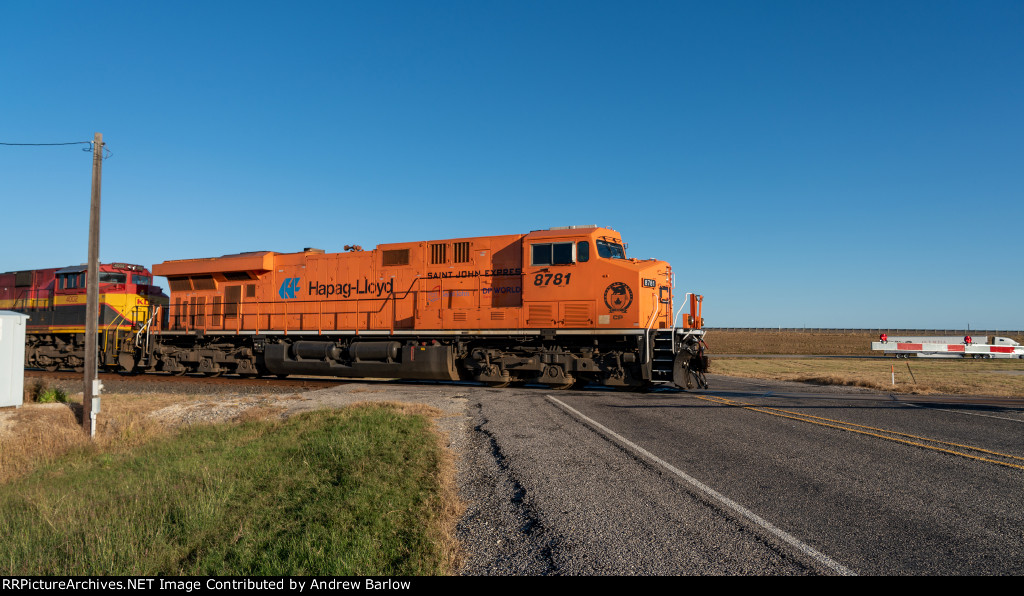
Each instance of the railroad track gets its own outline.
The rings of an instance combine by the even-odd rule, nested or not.
[[[470,381],[435,381],[390,379],[322,377],[302,375],[290,375],[286,377],[251,377],[228,375],[214,377],[197,374],[174,375],[167,373],[128,374],[101,372],[97,375],[108,391],[123,390],[127,385],[134,390],[158,391],[162,385],[173,392],[175,386],[190,385],[228,390],[232,388],[261,389],[273,392],[285,392],[300,389],[310,390],[334,387],[342,384],[361,383],[376,383],[400,386],[445,385],[466,385],[476,387],[485,387],[482,383]],[[83,382],[83,372],[61,371],[51,372],[40,369],[25,368],[25,380],[38,379],[67,386]],[[596,392],[613,391],[619,393],[645,393],[621,388],[612,388],[593,385],[579,390]],[[547,392],[553,390],[546,384],[528,384],[519,387]],[[675,392],[682,391],[673,387],[658,387],[648,391],[652,393]]]

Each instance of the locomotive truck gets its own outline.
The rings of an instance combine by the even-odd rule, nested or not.
[[[173,374],[310,375],[441,380],[470,380],[501,387],[513,383],[540,383],[557,389],[593,383],[630,389],[665,384],[686,388],[705,387],[708,361],[703,340],[702,297],[687,293],[689,312],[674,311],[673,274],[666,261],[628,259],[620,234],[608,228],[575,226],[508,235],[378,245],[373,251],[350,246],[338,254],[311,248],[296,253],[250,252],[219,257],[165,261],[152,267],[153,273],[167,278],[171,294],[165,306],[152,299],[149,318],[139,323],[103,362],[115,362],[122,371],[165,371]]]

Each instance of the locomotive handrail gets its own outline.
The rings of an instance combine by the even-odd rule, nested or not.
[[[645,328],[645,329],[648,334],[653,327],[653,325],[660,311],[660,301],[657,295],[652,295],[655,302],[655,310]]]
[[[128,321],[121,312],[115,311],[117,316],[108,324],[104,328],[104,334],[103,343],[105,353],[110,351],[106,349],[110,343],[110,329],[116,326],[120,319],[126,321]],[[116,352],[118,348],[117,343],[117,334],[115,333],[113,349]]]
[[[653,347],[651,330],[659,312],[660,312],[660,301],[657,295],[653,295],[655,302],[655,310],[647,326],[646,326],[644,335],[645,349],[642,355],[643,358],[642,363],[650,362],[653,357]]]
[[[136,333],[134,342],[135,342],[136,347],[141,347],[141,338],[144,333],[146,336],[146,350],[148,353],[149,341],[149,331],[153,323],[156,319],[160,311],[161,306],[157,305],[154,310],[152,315],[147,320],[144,326]],[[138,309],[142,307],[135,307]]]
[[[686,306],[686,298],[692,295],[692,292],[688,292],[684,294],[683,303],[680,307],[676,313],[675,317],[673,319],[673,329],[677,329],[679,327],[676,323],[682,311]]]

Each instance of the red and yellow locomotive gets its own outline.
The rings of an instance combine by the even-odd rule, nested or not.
[[[26,332],[26,366],[55,370],[62,368],[83,370],[85,355],[86,297],[86,265],[0,273],[0,309],[16,311],[29,316]],[[152,284],[152,275],[145,267],[126,263],[112,263],[99,266],[99,366],[112,369],[120,369],[119,355],[129,350],[126,344],[138,341],[160,305],[167,303],[167,297],[160,288]]]
[[[167,261],[153,266],[153,272],[169,279],[170,304],[150,331],[149,341],[121,342],[123,367],[183,373],[289,374],[478,381],[501,387],[512,382],[534,382],[560,388],[588,383],[637,388],[660,382],[686,387],[703,386],[707,363],[702,340],[701,297],[689,295],[690,312],[681,316],[673,309],[673,276],[666,261],[627,259],[621,236],[612,229],[591,226],[560,228],[509,235],[379,245],[374,251],[351,247],[338,254],[310,248],[298,253],[253,252],[216,258]]]

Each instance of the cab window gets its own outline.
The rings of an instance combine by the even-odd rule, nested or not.
[[[102,283],[122,284],[126,283],[127,278],[125,274],[121,273],[101,272],[99,274],[99,282]]]
[[[596,245],[599,257],[613,259],[625,259],[624,249],[621,244],[604,240],[597,240]]]
[[[531,265],[535,266],[552,265],[561,265],[572,264],[574,261],[574,246],[573,242],[560,242],[558,243],[543,243],[531,245]]]

